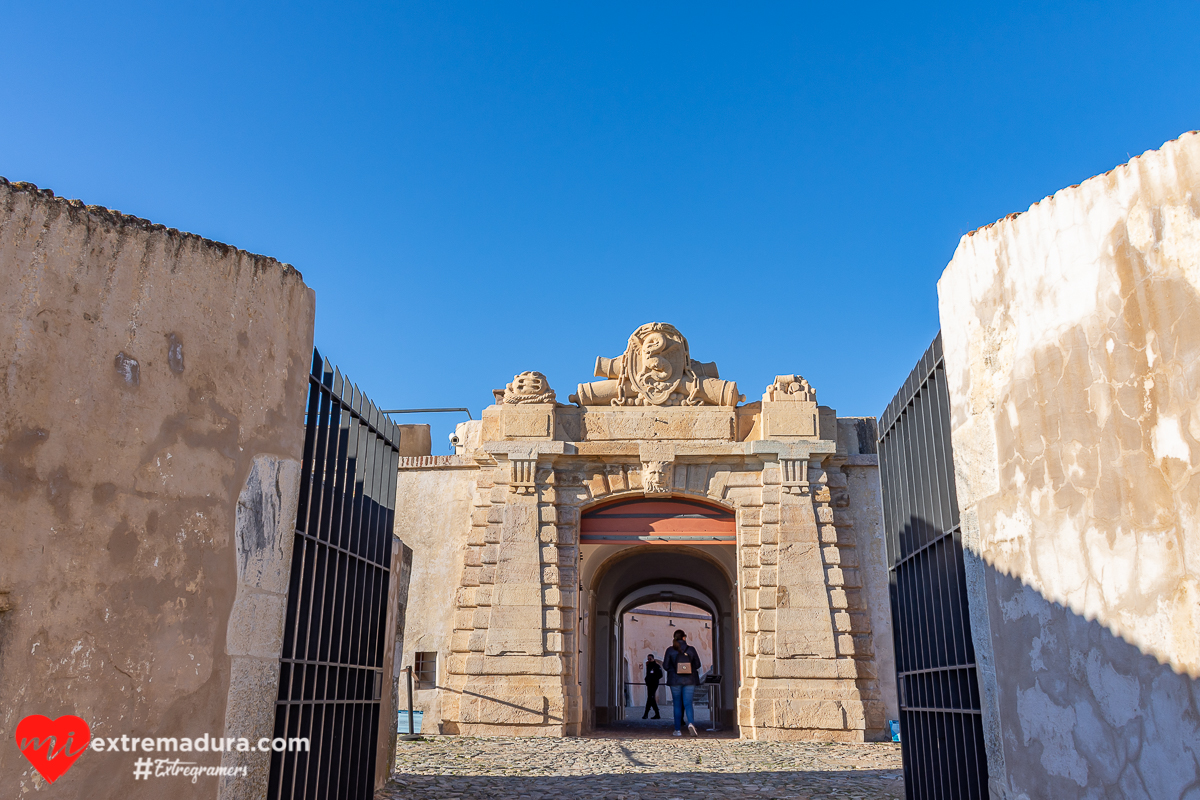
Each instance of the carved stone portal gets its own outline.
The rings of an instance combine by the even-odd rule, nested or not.
[[[671,492],[671,482],[673,465],[669,462],[659,461],[645,461],[642,467],[642,478],[644,494],[648,496],[657,495],[664,495],[669,496]]]
[[[701,405],[734,406],[744,398],[738,394],[736,382],[720,380],[716,364],[691,361],[687,339],[675,328],[666,323],[649,323],[638,328],[631,336],[625,353],[613,359],[598,357],[594,374],[607,380],[581,384],[570,400],[582,406],[674,406],[697,406]]]

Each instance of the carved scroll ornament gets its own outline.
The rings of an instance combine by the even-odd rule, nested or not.
[[[535,371],[527,371],[514,376],[513,381],[506,385],[505,390],[494,390],[493,394],[497,403],[513,405],[547,403],[554,403],[556,399],[556,394],[551,388],[545,375]]]
[[[773,383],[767,387],[763,399],[767,401],[784,402],[816,402],[816,394],[809,383],[800,375],[781,375],[776,377]]]

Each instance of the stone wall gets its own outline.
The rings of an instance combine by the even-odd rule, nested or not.
[[[0,794],[18,797],[44,784],[12,743],[14,727],[26,714],[77,714],[89,723],[93,736],[270,735],[298,468],[303,446],[303,416],[313,335],[314,297],[297,271],[286,264],[115,212],[0,179],[0,345],[6,370],[0,383],[0,682],[0,732],[10,744],[0,750]],[[57,797],[161,797],[163,783],[132,779],[134,755],[86,752],[54,786]],[[222,789],[225,796],[262,796],[266,760],[248,761],[250,776]],[[202,778],[187,796],[217,796],[217,778]]]
[[[941,324],[950,393],[956,478],[968,557],[977,570],[970,598],[984,692],[993,798],[1194,798],[1200,752],[1200,547],[1200,333],[1200,134],[1191,133],[963,238],[939,285]]]

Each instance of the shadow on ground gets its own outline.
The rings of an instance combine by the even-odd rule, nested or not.
[[[740,773],[677,772],[627,773],[569,776],[402,776],[377,795],[377,800],[429,800],[447,798],[494,800],[556,800],[560,798],[618,800],[736,800],[740,798],[770,798],[780,800],[824,800],[828,798],[869,798],[873,800],[899,800],[904,797],[903,781],[895,770],[777,771]]]
[[[665,716],[661,719],[627,720],[612,723],[596,730],[588,736],[592,738],[676,738],[673,734],[673,720]],[[709,731],[707,722],[696,724],[700,739],[718,738],[723,739],[738,739],[735,730],[725,730]],[[678,738],[690,738],[685,730],[683,736]]]
[[[778,800],[823,800],[835,798],[870,798],[874,800],[899,800],[904,793],[899,747],[890,743],[858,744],[830,744],[791,742],[764,742],[724,738],[671,737],[637,735],[577,738],[434,737],[418,743],[402,743],[397,749],[397,775],[377,800],[418,800],[452,798],[491,800],[554,800],[558,798],[618,800],[734,800],[738,798],[774,798]]]

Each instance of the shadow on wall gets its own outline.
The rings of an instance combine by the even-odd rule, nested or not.
[[[999,717],[1012,798],[1127,798],[1131,800],[1200,800],[1200,682],[1176,671],[1101,626],[1048,599],[1020,579],[986,566],[988,610],[997,676]]]

